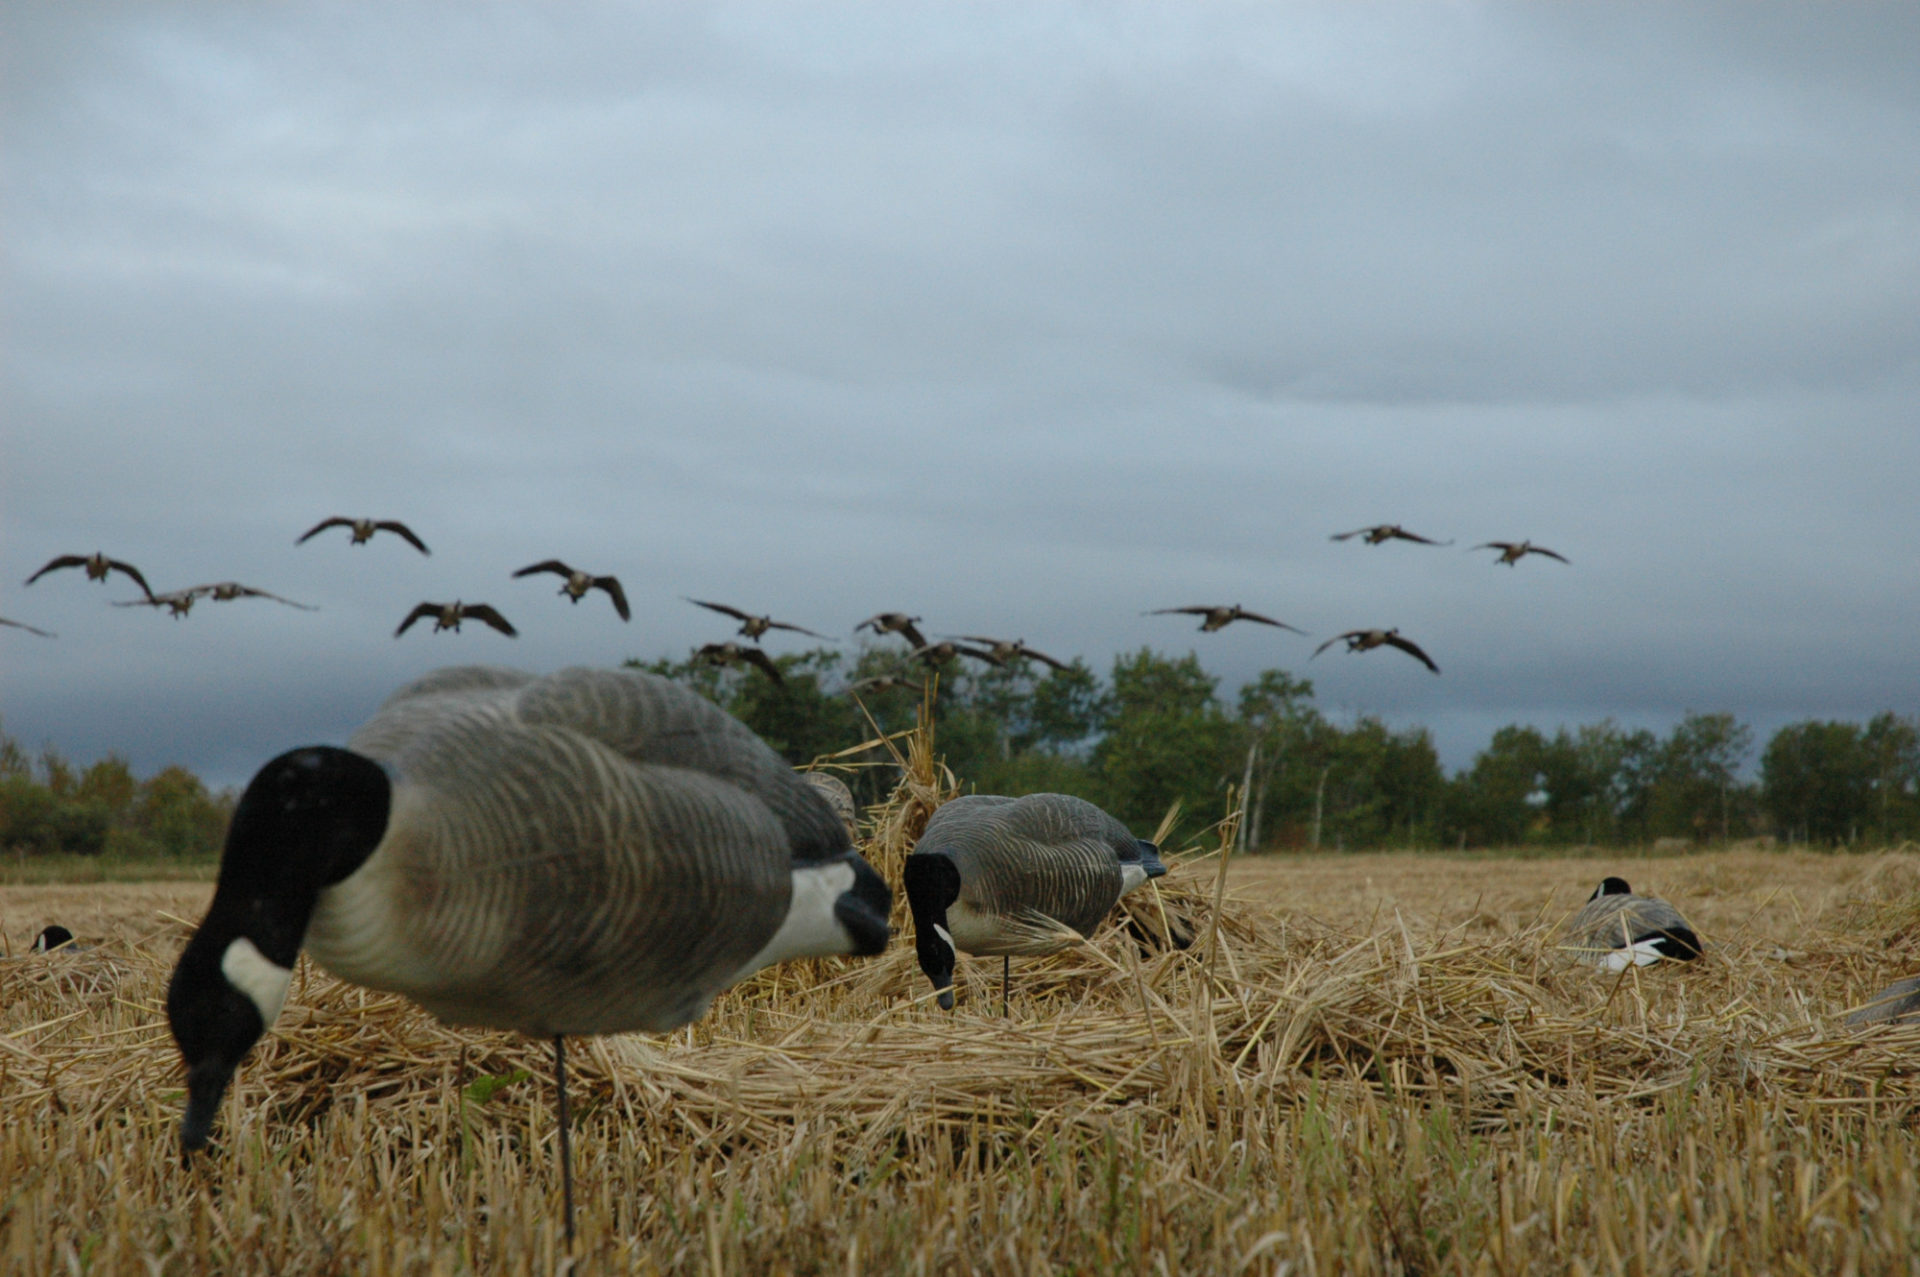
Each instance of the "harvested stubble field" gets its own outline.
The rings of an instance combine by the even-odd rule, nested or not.
[[[571,1058],[581,1268],[596,1272],[1888,1272],[1920,1269],[1919,1029],[1844,1030],[1838,1012],[1920,964],[1920,854],[1838,857],[1750,852],[1663,859],[1526,861],[1429,855],[1287,857],[1229,865],[1218,910],[1219,859],[1197,851],[1078,951],[1016,964],[1011,1018],[998,1018],[998,962],[963,959],[957,1012],[933,1009],[908,938],[876,961],[799,964],[767,973],[723,997],[705,1020],[668,1038],[576,1039]],[[224,1108],[217,1156],[183,1172],[175,1148],[180,1072],[161,1012],[165,977],[210,887],[169,885],[0,889],[0,923],[15,949],[54,916],[100,944],[88,953],[0,962],[0,1264],[10,1272],[552,1272],[562,1261],[549,1047],[504,1034],[447,1029],[400,1000],[341,985],[304,962],[281,1022],[242,1069]],[[1552,928],[1611,869],[1683,903],[1710,947],[1704,963],[1610,976],[1566,964]],[[883,813],[869,856],[896,881],[904,813]],[[1155,944],[1165,917],[1196,936],[1185,951]]]

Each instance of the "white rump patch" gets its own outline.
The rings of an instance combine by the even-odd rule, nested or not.
[[[825,865],[793,870],[790,908],[779,929],[760,951],[733,978],[736,982],[773,963],[796,958],[852,953],[856,943],[834,913],[840,896],[851,889],[857,879],[853,864],[844,860]]]
[[[1649,966],[1661,961],[1665,955],[1660,952],[1657,946],[1659,942],[1657,938],[1642,940],[1631,945],[1610,950],[1604,959],[1604,966],[1609,972],[1618,973],[1630,966]]]
[[[231,985],[247,996],[255,1006],[266,1028],[272,1027],[283,1007],[292,973],[264,956],[250,939],[242,936],[229,943],[221,962],[222,972]]]

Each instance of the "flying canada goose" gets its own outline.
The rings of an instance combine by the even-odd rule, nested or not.
[[[793,624],[775,621],[768,615],[751,614],[724,604],[686,598],[687,602],[739,619],[743,623],[737,633],[756,642],[769,630],[785,630],[827,640],[827,636]]]
[[[1452,540],[1441,542],[1409,532],[1398,524],[1381,524],[1333,535],[1330,539],[1336,541],[1344,541],[1356,536],[1363,536],[1367,545],[1378,545],[1390,539],[1401,539],[1428,545],[1452,545]]]
[[[172,619],[185,619],[200,595],[198,591],[191,589],[183,589],[156,594],[151,594],[144,598],[124,601],[114,601],[113,607],[167,607]]]
[[[1625,879],[1608,876],[1564,928],[1564,947],[1583,960],[1603,966],[1610,972],[1619,972],[1630,966],[1647,966],[1664,959],[1687,961],[1701,957],[1702,943],[1678,910],[1662,898],[1634,894]]]
[[[203,597],[218,601],[231,601],[236,599],[258,597],[278,602],[301,610],[318,611],[316,606],[302,604],[286,598],[232,581],[195,586],[151,596],[147,599],[114,604],[120,606],[166,605],[175,619],[183,617],[190,611],[195,600]]]
[[[1022,638],[1010,641],[975,635],[961,635],[957,638],[968,642],[986,645],[986,649],[999,663],[1004,664],[1020,658],[1037,660],[1055,669],[1062,670],[1069,669],[1069,665],[1027,646]]]
[[[914,920],[918,961],[933,983],[942,1009],[951,1009],[956,950],[976,955],[1040,955],[1056,952],[1091,933],[1124,893],[1166,872],[1153,843],[1135,839],[1119,820],[1087,801],[1064,794],[1035,794],[1018,798],[972,794],[948,801],[934,813],[904,867],[904,885]],[[1003,1015],[1006,1009],[1010,961],[1003,961]]]
[[[128,576],[138,584],[147,598],[153,598],[152,592],[141,572],[131,564],[107,557],[102,553],[97,552],[91,555],[58,555],[26,579],[24,584],[29,586],[42,576],[52,571],[73,567],[83,567],[89,579],[104,582],[111,571],[118,571]]]
[[[1920,1020],[1920,976],[1903,978],[1878,993],[1866,1003],[1846,1016],[1844,1021],[1848,1026],[1859,1027],[1878,1023],[1907,1024]]]
[[[319,522],[296,540],[296,545],[304,542],[322,531],[335,526],[343,526],[350,529],[350,544],[358,545],[368,543],[376,531],[390,531],[400,536],[425,555],[430,555],[430,551],[423,541],[406,525],[396,520],[377,520],[369,518],[349,518],[342,516],[332,516]]]
[[[517,631],[498,611],[488,604],[467,605],[457,600],[451,603],[422,602],[413,609],[394,632],[396,639],[422,617],[434,617],[434,632],[445,630],[460,631],[462,619],[470,618],[481,621],[509,637],[517,637]]]
[[[1309,659],[1317,656],[1335,643],[1345,639],[1348,652],[1363,652],[1385,645],[1390,645],[1406,652],[1418,659],[1437,675],[1440,671],[1438,667],[1424,651],[1411,641],[1401,636],[1396,628],[1387,630],[1370,629],[1350,631],[1333,637],[1317,647]]]
[[[57,638],[55,634],[24,623],[0,617],[0,626],[18,628],[44,638]]]
[[[810,771],[801,774],[803,780],[816,789],[845,826],[850,839],[857,835],[858,808],[852,793],[846,783],[837,777],[826,772]]]
[[[927,646],[926,640],[915,624],[923,618],[909,616],[899,612],[881,612],[854,626],[855,633],[871,627],[876,637],[888,633],[900,633],[914,650]]]
[[[925,684],[922,680],[903,675],[887,674],[860,679],[848,685],[843,691],[851,695],[874,694],[896,689],[910,689],[924,692]]]
[[[1494,563],[1512,566],[1529,553],[1542,555],[1566,563],[1571,562],[1563,556],[1547,548],[1535,545],[1529,541],[1524,540],[1519,542],[1493,541],[1474,547],[1474,550],[1493,548],[1501,550]]]
[[[694,652],[694,659],[701,662],[725,666],[735,666],[743,663],[757,667],[777,685],[784,684],[784,677],[776,664],[763,649],[756,646],[747,646],[729,641],[705,644]]]
[[[1197,605],[1153,610],[1142,615],[1183,614],[1199,615],[1204,618],[1199,628],[1200,632],[1215,632],[1237,620],[1247,620],[1280,628],[1304,635],[1304,631],[1269,617],[1246,610],[1237,604],[1231,606]]]
[[[399,690],[340,748],[317,745],[280,754],[254,776],[234,809],[211,906],[176,963],[167,991],[167,1015],[187,1071],[187,1103],[180,1130],[184,1158],[205,1144],[234,1071],[281,1011],[300,950],[343,981],[406,996],[447,1023],[516,1030],[554,1043],[568,1243],[573,1239],[563,1036],[674,1029],[704,1015],[715,995],[764,966],[798,956],[879,953],[886,945],[891,894],[817,793],[747,727],[695,693],[650,673],[572,668],[543,678],[493,666],[440,669]]]
[[[543,572],[552,572],[567,578],[560,592],[576,604],[592,589],[602,589],[610,598],[617,613],[623,621],[630,621],[630,609],[620,582],[611,575],[597,576],[572,568],[560,560],[550,559],[525,567],[511,574],[515,579]]]
[[[1003,665],[1003,661],[990,652],[950,641],[943,641],[918,647],[909,653],[909,659],[918,661],[932,670],[942,667],[963,655],[997,667]]]

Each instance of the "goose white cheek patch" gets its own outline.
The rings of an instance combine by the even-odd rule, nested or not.
[[[945,927],[935,923],[933,929],[942,941],[946,944],[950,951],[957,951],[952,935]]]
[[[221,971],[230,984],[248,997],[260,1014],[264,1027],[271,1027],[282,1009],[291,979],[291,971],[271,961],[246,937],[239,937],[230,943],[221,959]]]

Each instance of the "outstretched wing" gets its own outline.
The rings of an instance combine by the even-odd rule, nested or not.
[[[569,577],[572,575],[572,570],[568,565],[557,559],[549,559],[528,566],[516,571],[511,574],[515,579],[542,572],[550,572]]]
[[[1388,534],[1393,537],[1423,544],[1434,545],[1451,544],[1451,542],[1441,542],[1409,532],[1401,528],[1396,527]]]
[[[1333,636],[1318,646],[1312,654],[1309,659],[1313,659],[1336,643],[1357,636],[1362,631],[1351,631],[1346,633]]]
[[[319,522],[296,540],[296,545],[302,543],[322,531],[335,526],[352,526],[353,520],[343,516],[332,516]]]
[[[915,648],[926,646],[926,639],[911,620],[903,620],[898,628],[903,637]]]
[[[1385,638],[1385,642],[1406,652],[1418,659],[1437,675],[1440,671],[1436,663],[1417,645],[1411,641],[1396,634],[1388,634]]]
[[[828,636],[815,632],[798,625],[774,621],[769,621],[768,628],[790,631],[829,641]]]
[[[593,586],[602,590],[609,595],[618,614],[623,621],[630,621],[630,608],[622,587],[618,579],[610,575],[594,577],[592,581]]]
[[[47,638],[56,638],[54,634],[30,625],[6,618],[0,616],[0,626],[19,628],[36,635]]]
[[[1570,561],[1558,553],[1540,546],[1534,545],[1529,547],[1529,553],[1542,555],[1570,565]]]
[[[396,629],[394,636],[398,638],[420,618],[437,616],[440,612],[443,605],[429,602],[422,602],[416,606]]]
[[[748,621],[757,619],[750,614],[739,609],[724,604],[700,600],[687,597],[686,600],[704,608],[715,611],[741,621]]]
[[[1202,605],[1186,606],[1152,610],[1142,615],[1182,614],[1205,615],[1213,611],[1213,607]]]
[[[409,528],[404,523],[394,520],[381,520],[374,523],[376,529],[391,531],[401,536],[424,555],[430,555],[430,551],[423,541]]]
[[[1071,668],[1069,664],[1038,651],[1022,645],[1018,649],[1018,654],[1022,656],[1037,660],[1057,670],[1065,670]]]
[[[40,577],[51,571],[77,566],[84,566],[88,560],[86,556],[76,555],[62,555],[54,558],[26,579],[24,585],[30,585]]]
[[[1269,617],[1242,609],[1236,609],[1235,619],[1241,619],[1250,620],[1288,630],[1304,636],[1304,632],[1292,626]]]
[[[739,657],[762,670],[775,684],[784,684],[784,678],[777,666],[764,650],[756,647],[739,650]]]
[[[1515,548],[1515,543],[1493,541],[1474,546],[1473,550],[1492,548],[1505,552],[1510,551]]]
[[[479,620],[509,637],[517,637],[517,631],[492,605],[482,604],[462,605],[462,615],[468,618]]]
[[[992,653],[981,649],[962,645],[955,645],[955,652],[976,659],[997,667],[1003,666],[1004,662]]]
[[[149,585],[139,570],[132,565],[125,562],[109,558],[107,562],[110,571],[118,571],[128,576],[136,582],[148,598],[154,597]]]
[[[1349,532],[1334,535],[1329,538],[1334,541],[1344,541],[1353,537],[1372,533],[1378,530],[1373,526],[1360,528]]]

